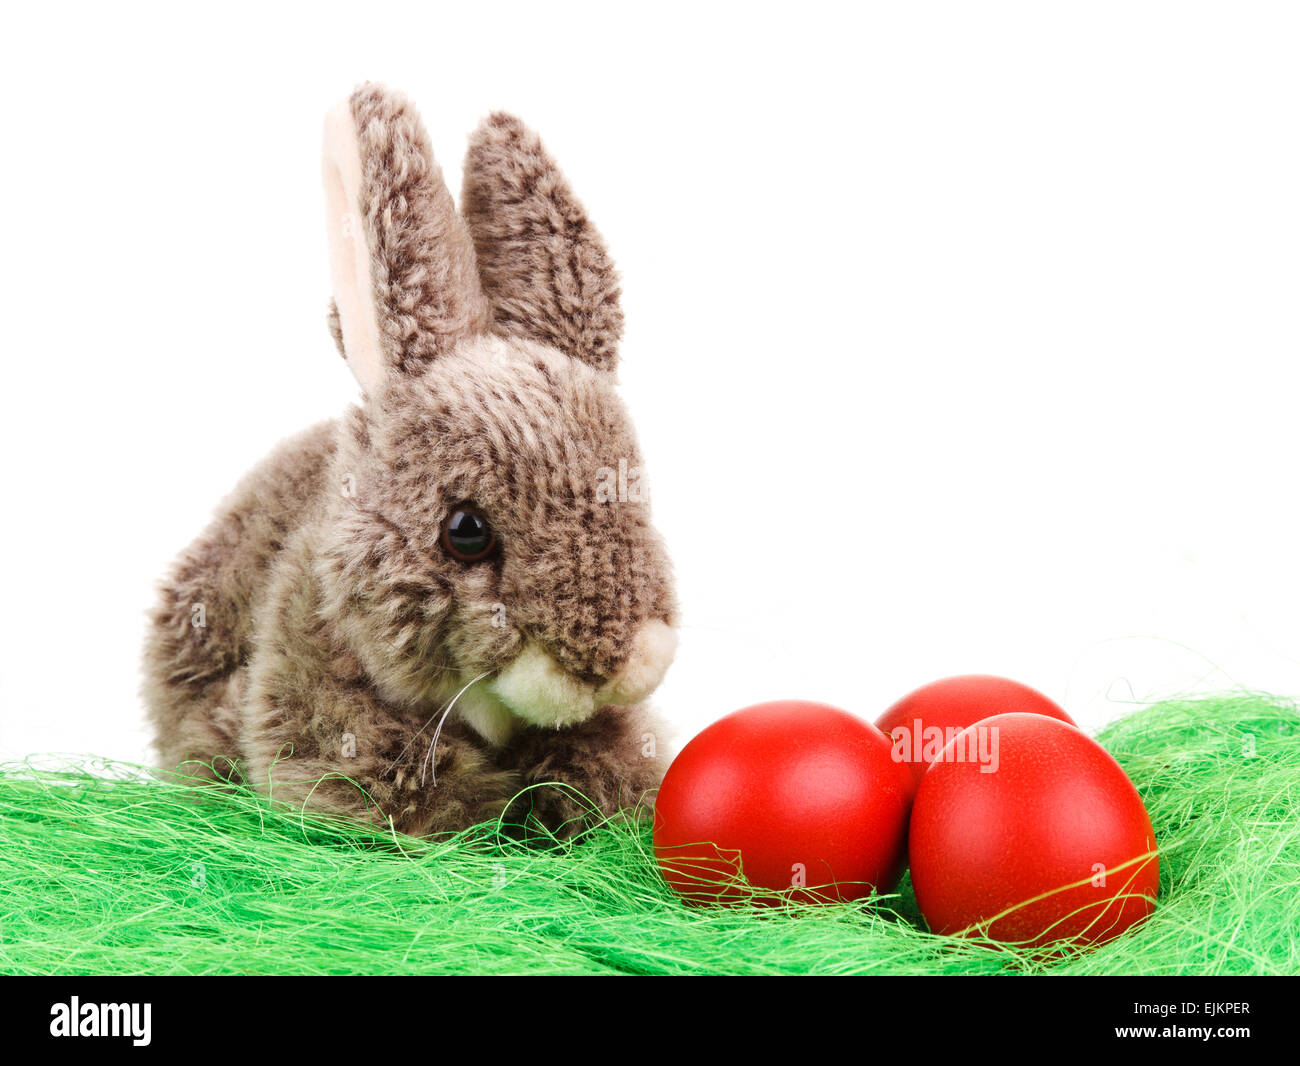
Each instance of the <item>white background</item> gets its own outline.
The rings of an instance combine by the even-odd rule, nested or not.
[[[490,108],[513,109],[541,132],[605,234],[624,275],[628,323],[622,377],[648,459],[657,517],[676,562],[685,617],[682,652],[657,700],[687,736],[718,715],[757,700],[793,696],[830,701],[872,717],[912,686],[957,672],[1003,672],[1039,687],[1092,727],[1149,697],[1238,686],[1300,694],[1300,620],[1297,616],[1296,363],[1300,338],[1300,21],[1287,5],[1178,3],[785,5],[377,4],[273,5],[7,11],[1,47],[4,381],[0,756],[69,751],[147,760],[138,685],[139,651],[153,584],[237,478],[280,437],[345,409],[357,392],[323,325],[328,286],[317,151],[324,112],[362,79],[384,80],[415,98],[454,190],[467,133]]]

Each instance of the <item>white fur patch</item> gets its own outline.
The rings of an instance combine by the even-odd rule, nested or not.
[[[464,692],[456,704],[456,709],[462,719],[492,746],[503,747],[513,735],[517,720],[509,708],[491,691],[485,686],[475,685]]]
[[[530,641],[512,663],[501,672],[491,684],[492,691],[520,718],[532,724],[557,728],[578,723],[590,717],[598,707],[594,687],[566,673],[542,647]]]
[[[606,683],[596,694],[597,702],[626,706],[636,704],[647,698],[660,684],[675,655],[678,639],[676,631],[661,620],[652,620],[642,624],[635,637],[632,652],[620,672]]]

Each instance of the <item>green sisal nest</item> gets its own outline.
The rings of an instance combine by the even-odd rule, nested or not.
[[[314,818],[247,793],[205,795],[117,763],[53,770],[17,765],[0,768],[0,972],[30,974],[495,974],[978,974],[1043,972],[1070,974],[1300,974],[1300,713],[1291,701],[1251,693],[1151,705],[1109,726],[1099,736],[1141,791],[1160,842],[1161,880],[1157,910],[1147,922],[1107,945],[1050,961],[928,934],[906,883],[893,895],[842,905],[687,907],[659,879],[645,823],[607,822],[560,846],[524,845],[485,825],[445,842],[421,841]]]

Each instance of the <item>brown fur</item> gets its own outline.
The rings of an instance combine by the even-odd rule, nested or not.
[[[380,330],[388,358],[404,373],[417,373],[432,359],[454,349],[458,341],[482,331],[489,321],[489,308],[481,290],[472,243],[447,190],[418,117],[406,99],[372,84],[357,89],[350,101],[362,159],[361,220],[368,241]]]
[[[492,293],[494,325],[500,331],[539,340],[601,369],[613,367],[623,327],[619,282],[603,242],[535,133],[514,117],[500,112],[492,114],[471,139],[464,170],[462,201],[486,288]]]
[[[440,721],[449,702],[477,675],[499,676],[528,644],[540,646],[565,675],[594,689],[622,675],[644,623],[675,620],[669,564],[643,501],[597,499],[599,470],[641,463],[636,440],[610,374],[621,324],[616,280],[599,238],[534,135],[509,116],[493,115],[475,137],[466,174],[468,229],[456,215],[418,119],[402,97],[365,85],[350,100],[363,164],[359,209],[372,263],[373,294],[388,377],[358,408],[285,442],[235,488],[203,535],[181,555],[161,589],[146,650],[144,691],[162,762],[201,775],[236,776],[280,799],[381,822],[416,835],[455,830],[500,813],[518,788],[552,780],[578,790],[608,814],[638,805],[663,774],[661,731],[644,707],[607,707],[564,729],[520,725],[506,743],[493,745],[456,713]],[[501,546],[489,560],[466,566],[442,551],[438,533],[450,509],[467,500],[488,514]],[[551,828],[571,827],[581,807],[561,791],[549,790],[532,806]],[[341,341],[336,310],[330,330]]]

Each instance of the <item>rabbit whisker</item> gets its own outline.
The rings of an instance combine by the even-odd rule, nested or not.
[[[442,711],[444,719],[452,704],[472,685],[485,677],[489,676],[488,671],[479,675],[463,687],[452,699],[448,704],[433,713],[430,717],[411,738],[390,764],[387,769],[391,771],[401,760],[420,736],[438,716]]]
[[[423,788],[426,768],[431,771],[431,782],[436,788],[436,766],[433,762],[433,755],[444,724],[459,698],[474,684],[488,676],[490,672],[484,672],[473,679],[462,688],[452,699],[443,712],[430,744],[428,752],[422,765],[421,778],[421,786]]]

